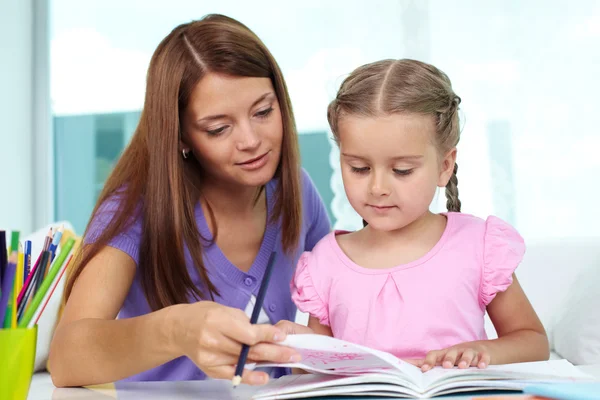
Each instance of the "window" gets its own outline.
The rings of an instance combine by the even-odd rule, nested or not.
[[[484,217],[492,213],[514,224],[527,239],[599,236],[600,209],[592,203],[600,194],[595,182],[600,173],[600,158],[596,154],[600,141],[596,119],[600,81],[596,77],[600,59],[600,8],[594,0],[582,0],[575,6],[563,0],[502,3],[473,1],[399,0],[380,1],[376,8],[369,2],[350,0],[292,2],[262,1],[249,2],[226,0],[211,4],[188,0],[172,0],[166,8],[161,1],[51,0],[51,57],[56,161],[56,218],[72,220],[79,231],[84,228],[99,188],[123,145],[128,142],[142,104],[147,63],[158,42],[176,25],[212,12],[227,14],[245,23],[263,39],[281,66],[288,83],[297,120],[304,163],[322,195],[338,228],[355,229],[361,222],[346,201],[325,115],[326,107],[345,75],[358,65],[384,58],[415,58],[435,64],[449,75],[456,91],[462,98],[463,135],[459,147],[459,189],[464,211]],[[432,208],[443,210],[444,198],[442,191]]]

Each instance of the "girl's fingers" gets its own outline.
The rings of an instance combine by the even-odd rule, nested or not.
[[[463,353],[458,363],[458,367],[462,369],[464,369],[470,367],[474,360],[478,359],[477,354],[473,349],[466,349]]]
[[[443,360],[442,364],[443,368],[452,368],[456,363],[458,356],[460,355],[457,349],[451,349],[449,350],[448,350],[443,359]]]
[[[444,350],[439,350],[437,351],[430,351],[426,356],[421,367],[422,372],[426,372],[432,368],[440,362],[442,357],[446,354]]]
[[[425,361],[424,359],[404,359],[404,361],[420,368],[422,367]]]
[[[477,363],[478,368],[480,368],[482,369],[487,367],[491,362],[491,357],[489,353],[485,352],[480,355],[480,359],[478,365]]]

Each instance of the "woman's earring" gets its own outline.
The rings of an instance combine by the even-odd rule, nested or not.
[[[182,149],[182,155],[184,159],[187,159],[189,154],[189,151],[187,151],[184,149]]]

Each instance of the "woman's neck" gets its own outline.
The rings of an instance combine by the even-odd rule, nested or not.
[[[209,182],[204,182],[201,192],[201,201],[208,204],[215,214],[232,216],[237,215],[244,215],[252,212],[264,205],[264,187],[251,187],[236,185],[228,185]]]

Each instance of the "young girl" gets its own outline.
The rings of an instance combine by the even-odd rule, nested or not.
[[[460,99],[453,91],[449,78],[434,66],[411,60],[385,60],[359,67],[343,82],[335,100],[328,107],[328,119],[341,153],[342,178],[349,202],[365,222],[365,228],[355,232],[333,232],[321,240],[312,251],[301,255],[291,286],[293,299],[300,310],[310,314],[309,327],[320,333],[390,352],[401,358],[408,359],[426,371],[436,365],[466,367],[548,359],[549,353],[548,342],[544,329],[513,273],[521,261],[525,248],[523,240],[513,227],[493,215],[485,220],[460,212],[457,184],[456,148],[460,135],[458,113]],[[429,211],[437,187],[446,187],[448,213],[436,214]],[[487,310],[500,337],[496,340],[488,340],[484,328],[484,315]]]

